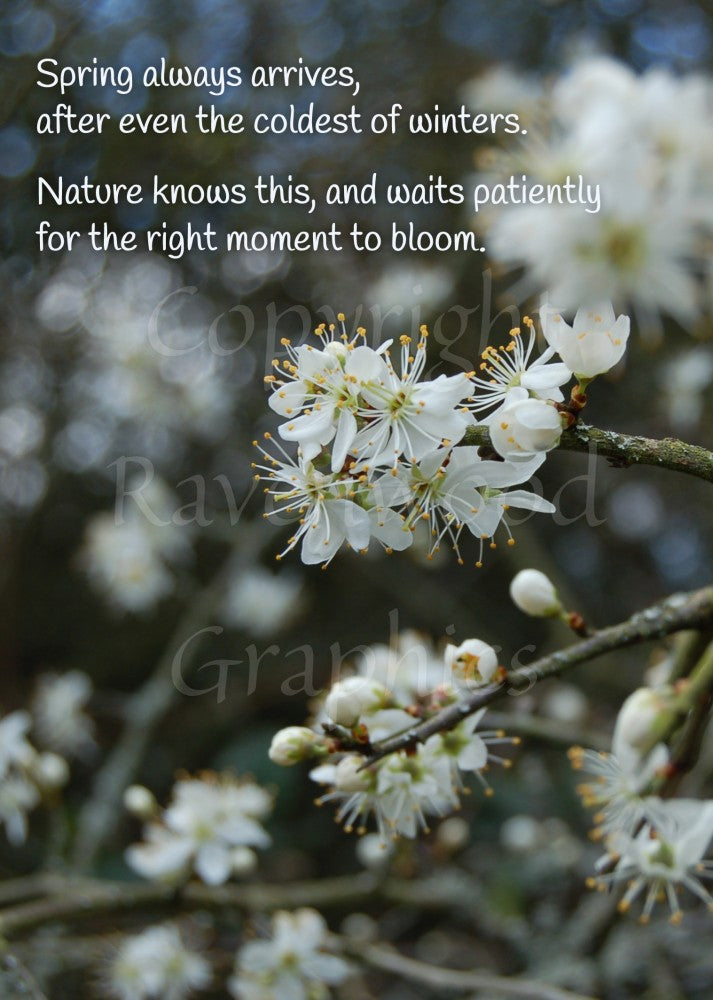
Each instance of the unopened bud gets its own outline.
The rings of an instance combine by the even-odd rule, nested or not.
[[[378,682],[365,677],[355,676],[335,683],[325,701],[325,712],[336,724],[351,728],[356,724],[364,713],[376,711],[387,706],[391,698],[391,693],[386,687]]]
[[[367,869],[377,870],[385,866],[393,853],[393,843],[384,839],[377,833],[370,833],[360,838],[356,845],[356,854],[360,863]]]
[[[523,569],[512,580],[510,586],[510,596],[517,607],[526,614],[536,617],[556,617],[561,613],[562,607],[553,584],[545,574],[535,569]]]
[[[233,848],[230,854],[231,862],[231,869],[234,874],[239,876],[251,873],[257,867],[257,857],[254,851],[248,847],[240,846]]]
[[[497,655],[493,647],[478,639],[467,639],[458,646],[449,643],[445,648],[444,657],[446,666],[459,680],[476,684],[487,683],[493,678],[498,667],[498,660]]]
[[[450,853],[454,853],[464,848],[470,839],[470,826],[461,816],[451,816],[439,824],[436,833],[436,841],[439,847]]]
[[[155,815],[157,808],[156,799],[150,790],[144,786],[140,785],[131,785],[124,791],[123,800],[124,806],[128,812],[141,819],[149,819]]]
[[[642,687],[633,692],[624,702],[617,717],[612,742],[612,751],[620,759],[633,751],[640,755],[647,754],[658,740],[657,723],[661,716],[669,712],[670,688],[657,689]]]
[[[64,786],[69,779],[69,766],[65,758],[55,753],[47,752],[38,755],[33,763],[32,772],[39,786],[46,791],[54,791]]]
[[[291,726],[278,731],[274,736],[268,752],[273,763],[283,766],[291,766],[314,756],[318,745],[322,745],[322,738],[316,733],[307,727]]]

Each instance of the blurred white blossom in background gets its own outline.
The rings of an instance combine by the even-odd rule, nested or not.
[[[118,1000],[183,1000],[195,991],[206,988],[212,980],[210,965],[204,957],[186,947],[177,928],[168,924],[148,928],[141,933],[123,941],[112,959],[105,978],[109,993]]]
[[[234,874],[242,874],[252,869],[257,861],[252,848],[265,848],[270,844],[270,838],[260,823],[272,810],[272,796],[264,789],[250,781],[239,781],[230,775],[207,772],[196,778],[180,778],[174,786],[171,801],[162,814],[149,822],[144,831],[145,841],[127,848],[126,858],[131,867],[144,877],[157,881],[180,882],[194,873],[208,885],[222,884]]]
[[[275,574],[258,565],[251,567],[238,567],[229,581],[222,612],[225,623],[257,636],[268,635],[285,627],[297,618],[305,606],[304,581],[296,574],[288,572]]]
[[[677,76],[664,68],[652,68],[639,75],[611,57],[584,55],[551,83],[538,86],[501,67],[470,83],[467,98],[477,109],[494,108],[528,87],[538,108],[537,126],[506,148],[490,149],[479,157],[478,183],[520,183],[523,173],[531,184],[563,184],[568,176],[576,183],[581,175],[587,185],[600,185],[601,203],[599,212],[585,211],[582,204],[490,204],[478,211],[477,224],[486,228],[490,255],[509,268],[526,268],[514,294],[524,298],[547,288],[556,304],[566,310],[608,299],[620,306],[632,304],[644,334],[660,331],[659,314],[668,314],[690,329],[704,311],[703,267],[713,230],[713,149],[712,84],[703,76]]]
[[[327,986],[338,985],[350,975],[351,967],[343,958],[329,953],[328,929],[323,917],[313,909],[303,908],[294,912],[278,911],[272,919],[272,934],[270,940],[253,941],[243,945],[236,957],[234,976],[229,981],[228,986],[231,996],[239,1000],[305,1000],[309,997],[326,998],[329,994]]]
[[[141,612],[149,610],[174,590],[176,579],[173,570],[188,561],[191,555],[192,526],[175,518],[172,512],[178,509],[178,500],[157,476],[141,491],[142,507],[136,501],[126,505],[126,511],[101,512],[88,521],[83,545],[79,555],[79,562],[92,584],[113,606],[122,611]]]
[[[4,825],[7,838],[13,846],[25,843],[28,831],[28,813],[38,805],[44,795],[52,796],[65,784],[69,776],[69,769],[64,758],[53,752],[39,753],[27,738],[33,723],[30,714],[22,709],[0,718],[0,823]]]
[[[38,678],[31,706],[33,729],[37,742],[42,746],[62,754],[81,757],[96,746],[94,738],[95,728],[93,720],[86,714],[85,707],[92,693],[93,685],[88,675],[78,670],[73,670],[63,674],[45,673]]]

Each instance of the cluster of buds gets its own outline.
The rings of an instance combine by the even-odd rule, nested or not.
[[[328,789],[318,802],[336,802],[338,819],[346,829],[366,833],[368,817],[373,816],[382,844],[391,836],[411,837],[428,828],[428,816],[443,816],[459,806],[464,774],[474,774],[487,794],[491,791],[484,774],[492,762],[508,766],[510,761],[497,755],[496,746],[518,743],[500,731],[478,729],[485,711],[478,711],[445,732],[436,732],[423,742],[407,737],[417,723],[428,719],[472,689],[500,680],[504,673],[494,648],[479,639],[469,639],[457,646],[448,644],[440,656],[412,633],[403,633],[391,647],[371,646],[361,658],[358,672],[336,682],[319,705],[311,727],[289,727],[276,733],[269,752],[273,762],[288,767],[303,759],[319,762],[309,776]],[[403,748],[371,762],[370,758],[382,740],[406,735]]]

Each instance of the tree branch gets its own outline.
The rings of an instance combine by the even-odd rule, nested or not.
[[[594,453],[605,458],[615,467],[628,467],[632,465],[647,465],[685,473],[713,484],[713,451],[672,438],[654,439],[606,431],[579,422],[563,432],[558,447],[563,450],[585,453]],[[492,447],[488,430],[484,425],[467,428],[463,444]]]
[[[156,727],[177,698],[177,691],[172,679],[172,667],[177,650],[210,620],[223,593],[231,562],[229,555],[210,584],[194,596],[185,615],[171,637],[152,674],[132,696],[127,705],[123,730],[95,778],[91,795],[79,814],[74,850],[74,863],[77,871],[88,871],[110,834],[121,811],[123,791],[130,783],[143,759]],[[203,637],[197,636],[190,649],[191,656],[195,657]]]
[[[522,693],[541,680],[558,675],[575,666],[611,651],[651,640],[655,640],[684,629],[710,627],[713,622],[713,586],[688,593],[671,595],[661,602],[635,614],[625,622],[600,630],[582,641],[557,652],[541,658],[526,667],[510,672],[502,682],[478,688],[465,698],[447,707],[431,718],[416,724],[409,729],[370,747],[362,748],[361,752],[365,753],[367,766],[396,751],[412,749],[434,734],[452,729],[465,718],[508,693]],[[356,744],[352,749],[358,752],[360,747]]]
[[[251,913],[310,906],[322,909],[363,904],[373,899],[421,910],[447,909],[473,905],[474,891],[467,879],[433,878],[416,881],[382,876],[378,873],[364,872],[360,874],[287,883],[229,883],[219,886],[209,886],[199,882],[191,882],[182,887],[140,882],[116,882],[70,877],[53,876],[44,898],[30,900],[0,910],[0,938],[13,940],[44,925],[52,923],[94,921],[103,916],[167,908],[172,912],[198,910],[219,911],[233,909]],[[15,898],[26,898],[37,888],[30,875],[29,891],[23,894],[16,888]]]
[[[103,917],[167,908],[173,916],[177,911],[208,910],[218,912],[234,909],[250,913],[305,906],[324,908],[363,904],[374,899],[419,909],[449,908],[473,905],[474,893],[467,879],[431,878],[418,881],[381,877],[376,873],[365,872],[357,875],[282,884],[251,883],[216,886],[192,883],[178,889],[151,883],[122,883],[54,876],[47,886],[50,895],[3,910],[0,914],[0,937],[15,940],[47,924],[91,921],[94,925]],[[485,991],[522,1000],[589,1000],[574,993],[528,979],[504,977],[485,972],[442,969],[406,958],[385,947],[359,944],[358,951],[342,940],[343,947],[375,968],[444,989]],[[37,888],[33,880],[31,892]]]
[[[360,943],[351,947],[348,952],[375,968],[442,990],[485,992],[488,997],[495,995],[523,1000],[593,1000],[579,994],[547,984],[524,978],[507,977],[477,970],[467,971],[436,967],[404,956],[393,949],[378,945]]]

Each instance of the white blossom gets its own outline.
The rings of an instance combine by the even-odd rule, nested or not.
[[[317,804],[337,803],[336,820],[343,824],[347,832],[365,833],[369,819],[373,817],[381,843],[400,837],[414,838],[418,833],[429,829],[429,817],[443,817],[458,806],[463,784],[461,771],[474,775],[488,795],[491,791],[482,773],[490,763],[509,764],[503,758],[494,754],[490,747],[518,741],[507,738],[502,731],[476,731],[484,715],[484,709],[469,717],[449,732],[434,734],[411,753],[395,752],[372,764],[356,753],[343,756],[335,762],[328,760],[310,772],[312,780],[329,787]],[[413,728],[414,717],[401,709],[396,708],[377,711],[364,717],[364,724],[372,744]],[[455,695],[450,692],[445,703]]]
[[[45,792],[54,792],[63,787],[69,779],[70,774],[67,760],[59,754],[51,752],[45,752],[37,755],[31,767],[30,772],[39,789]]]
[[[650,816],[636,833],[616,833],[608,841],[609,855],[602,859],[603,864],[610,864],[612,857],[615,862],[614,870],[591,879],[591,884],[606,887],[622,883],[628,887],[619,904],[620,911],[626,912],[634,901],[645,891],[641,921],[647,923],[657,901],[662,897],[668,903],[672,923],[679,923],[683,916],[676,890],[683,887],[700,899],[713,911],[713,897],[702,881],[713,879],[713,862],[703,860],[713,835],[713,801],[675,800],[654,800],[649,804]]]
[[[128,812],[142,819],[149,819],[156,815],[158,811],[158,805],[152,792],[144,786],[140,785],[131,785],[124,791],[123,798],[123,803]]]
[[[525,390],[523,397],[561,402],[564,397],[559,387],[571,379],[572,373],[564,363],[552,360],[556,351],[551,346],[534,361],[530,361],[536,341],[535,324],[527,317],[523,317],[523,324],[529,329],[526,343],[519,326],[510,330],[510,342],[499,348],[488,346],[483,352],[479,375],[474,375],[471,381],[476,393],[470,401],[470,409],[475,413],[497,407],[487,422],[489,426],[495,420],[502,407],[509,403],[513,389]]]
[[[341,958],[329,952],[328,928],[322,916],[313,909],[303,908],[293,912],[279,911],[272,917],[272,932],[270,940],[251,941],[244,945],[237,954],[234,974],[228,982],[229,991],[236,1000],[306,1000],[313,996],[326,996],[325,986],[338,985],[350,975],[351,967]]]
[[[464,771],[474,775],[488,796],[493,792],[484,775],[490,763],[496,763],[506,768],[511,766],[511,761],[492,752],[491,747],[502,745],[516,746],[520,742],[518,737],[507,737],[503,730],[476,730],[487,711],[483,708],[473,713],[452,729],[430,737],[426,744],[426,749],[436,757],[444,759],[449,763],[453,792],[456,798],[463,785],[460,772]]]
[[[577,790],[585,806],[598,809],[594,816],[596,837],[618,831],[634,833],[646,812],[646,795],[653,780],[665,767],[669,759],[668,750],[664,744],[657,744],[646,756],[627,754],[620,759],[613,753],[598,752],[577,747],[571,748],[568,755],[575,771],[581,771],[592,779],[578,785]]]
[[[333,340],[334,329],[318,328],[322,348],[301,345],[296,350],[285,340],[288,356],[269,378],[273,391],[269,404],[288,420],[279,427],[280,436],[299,445],[294,458],[274,440],[275,455],[261,448],[265,463],[253,465],[269,499],[265,517],[296,519],[297,527],[278,559],[300,544],[303,563],[327,565],[343,545],[364,553],[373,538],[389,553],[410,547],[419,520],[429,523],[432,557],[446,535],[461,560],[457,541],[464,526],[479,539],[482,564],[482,541],[492,539],[509,505],[553,513],[553,506],[526,490],[505,493],[503,487],[526,483],[560,435],[559,413],[544,400],[561,401],[560,385],[572,375],[562,362],[552,362],[553,347],[530,363],[535,334],[533,322],[525,318],[531,334],[526,347],[515,329],[510,346],[501,352],[486,350],[483,379],[467,372],[424,379],[428,331],[422,326],[415,349],[409,336],[401,337],[400,370],[395,369],[387,344],[376,350],[356,342],[363,329],[350,341],[340,313],[341,337]],[[517,440],[508,432],[500,449],[516,461],[484,461],[475,447],[458,446],[477,411],[496,408],[487,421],[497,420],[498,412],[516,402],[524,402]]]
[[[80,557],[91,583],[121,610],[133,612],[147,611],[174,590],[174,579],[166,564],[153,544],[146,526],[141,522],[116,523],[113,514],[99,514],[94,517],[87,526],[84,544]]]
[[[144,830],[145,841],[127,848],[126,857],[131,867],[144,877],[162,881],[178,881],[187,877],[193,871],[209,885],[223,884],[237,869],[245,866],[245,848],[265,848],[271,840],[260,823],[271,809],[271,797],[264,789],[248,781],[240,782],[230,776],[208,774],[199,778],[185,778],[176,782],[171,801],[159,820],[150,822]]]
[[[31,717],[26,711],[20,710],[11,713],[0,720],[0,777],[6,774],[13,767],[25,767],[30,764],[36,752],[27,739],[27,735],[31,727]]]
[[[31,707],[33,731],[40,745],[70,756],[81,756],[95,747],[93,720],[86,714],[85,707],[92,693],[92,683],[87,674],[77,670],[73,670],[61,675],[50,673],[42,674],[37,683]]]
[[[148,928],[140,934],[123,941],[111,962],[106,978],[109,994],[119,1000],[183,1000],[196,990],[202,990],[210,984],[212,978],[209,963],[197,953],[188,949],[183,942],[177,928],[172,925],[163,925]]]
[[[632,303],[643,333],[657,332],[659,313],[668,313],[690,328],[703,308],[703,290],[699,275],[705,263],[712,226],[710,168],[713,155],[710,81],[699,76],[681,76],[655,67],[637,76],[628,67],[612,59],[595,55],[578,59],[543,95],[537,88],[532,92],[539,97],[537,128],[531,127],[515,147],[486,151],[476,183],[507,188],[510,179],[524,176],[544,194],[539,204],[517,194],[480,210],[478,222],[487,229],[489,251],[497,261],[526,271],[513,292],[524,298],[548,287],[553,299],[567,310],[605,300]],[[570,192],[561,193],[564,178],[572,184]]]
[[[27,837],[27,813],[36,807],[40,799],[37,787],[19,772],[11,772],[0,779],[0,822],[4,825],[6,834],[10,843],[15,846],[24,843]]]
[[[498,657],[492,646],[478,639],[467,639],[459,645],[447,644],[444,654],[445,666],[453,673],[456,681],[469,686],[488,683],[493,679],[498,669]]]
[[[541,320],[544,334],[548,342],[560,355],[566,364],[578,378],[588,380],[609,370],[620,361],[626,349],[630,326],[629,316],[621,315],[616,319],[612,303],[604,302],[592,307],[580,308],[577,312],[572,326],[566,323],[560,313],[550,307],[544,307],[541,311]]]
[[[356,551],[365,551],[373,536],[387,548],[402,549],[411,543],[410,534],[402,530],[402,519],[392,511],[390,517],[380,517],[381,510],[375,509],[372,516],[369,510],[355,502],[357,498],[368,504],[365,494],[367,490],[360,478],[346,474],[319,471],[312,463],[300,457],[295,464],[285,454],[285,461],[279,461],[264,451],[268,466],[257,466],[267,472],[266,480],[269,484],[265,491],[273,498],[273,508],[265,516],[288,515],[299,519],[299,526],[278,559],[301,542],[301,555],[303,563],[327,565],[345,542]]]
[[[399,468],[395,477],[387,473],[374,483],[375,492],[384,504],[396,507],[410,504],[405,522],[406,526],[413,529],[418,519],[424,520],[430,528],[432,539],[431,554],[437,552],[442,539],[447,536],[460,561],[459,538],[464,526],[480,543],[480,556],[477,565],[482,565],[482,543],[493,538],[509,507],[519,507],[535,511],[554,513],[552,504],[532,492],[524,490],[505,490],[510,486],[526,482],[544,461],[544,454],[531,456],[525,461],[515,463],[481,459],[476,446],[462,446],[451,450],[439,449],[426,455],[418,464]]]
[[[412,705],[429,698],[434,690],[453,686],[452,672],[446,665],[443,658],[426,637],[414,631],[404,631],[394,635],[390,644],[372,644],[359,651],[356,658],[358,673],[380,683],[392,693],[395,703],[403,705]]]
[[[343,340],[327,340],[324,326],[315,331],[326,341],[322,351],[305,344],[293,350],[287,338],[281,341],[288,351],[289,360],[283,364],[281,374],[267,377],[273,388],[269,406],[287,419],[278,430],[284,440],[297,442],[305,459],[310,461],[318,455],[322,447],[331,443],[331,469],[335,472],[341,468],[357,434],[356,414],[359,408],[361,387],[379,372],[377,352],[366,346],[355,346],[357,338],[350,342],[343,333]]]
[[[32,719],[27,711],[19,710],[9,714],[0,720],[0,822],[4,827],[9,842],[14,846],[24,843],[27,837],[28,825],[27,814],[39,804],[42,792],[54,792],[66,782],[68,771],[66,761],[55,755],[39,754],[27,738]]]
[[[274,574],[259,566],[239,568],[229,581],[222,612],[224,620],[229,624],[257,636],[269,635],[289,625],[299,614],[303,607],[303,580],[295,574],[287,573]]]

